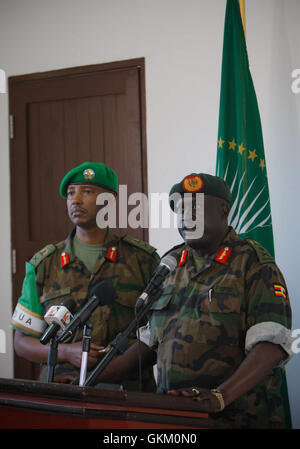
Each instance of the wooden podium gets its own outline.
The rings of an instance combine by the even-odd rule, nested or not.
[[[207,414],[197,411],[199,405],[190,399],[156,394],[122,390],[100,389],[93,387],[83,387],[53,383],[47,383],[17,379],[0,379],[0,429],[186,429],[213,428],[213,421]]]

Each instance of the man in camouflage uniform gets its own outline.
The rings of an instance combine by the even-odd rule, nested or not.
[[[152,306],[152,314],[148,324],[142,330],[141,335],[143,360],[148,363],[157,363],[158,374],[157,381],[158,392],[188,397],[199,402],[199,411],[211,412],[218,428],[279,428],[284,426],[283,404],[280,394],[280,364],[285,363],[291,354],[291,312],[285,281],[274,260],[261,245],[252,240],[239,238],[233,229],[228,226],[230,190],[221,178],[203,174],[193,174],[186,177],[172,188],[170,194],[170,206],[180,217],[179,231],[185,242],[168,252],[179,259],[179,264],[164,282],[161,296]],[[124,355],[113,361],[101,378],[113,375],[121,377],[129,366],[133,369],[136,364],[137,347],[132,346]],[[193,239],[193,230],[186,224],[192,218],[197,220],[197,208],[196,201],[197,192],[204,193],[204,232],[202,237]],[[178,208],[185,192],[192,193],[192,198],[183,201],[183,208],[191,211],[190,218]],[[179,201],[174,201],[174,194],[179,194]],[[117,374],[117,363],[121,367]]]
[[[114,339],[119,332],[123,331],[134,318],[134,308],[137,298],[147,284],[159,261],[155,248],[143,242],[128,236],[118,237],[109,229],[100,229],[96,223],[96,215],[99,209],[95,201],[100,192],[112,192],[117,195],[118,186],[116,174],[104,164],[96,163],[85,163],[70,171],[64,178],[60,187],[60,195],[66,198],[69,216],[75,227],[66,240],[56,244],[48,245],[33,257],[26,265],[26,276],[24,280],[22,293],[15,310],[11,324],[16,328],[15,347],[17,354],[34,362],[43,362],[40,380],[46,380],[46,367],[49,345],[44,346],[38,341],[45,329],[44,315],[50,306],[59,305],[67,298],[72,298],[77,303],[77,312],[88,300],[90,289],[102,280],[112,280],[116,295],[112,304],[99,307],[93,312],[90,319],[93,329],[88,362],[89,369],[95,366],[102,356],[100,350]],[[58,345],[58,362],[55,372],[55,380],[68,382],[78,377],[81,362],[82,330],[77,333],[72,343]],[[151,369],[143,373],[145,389],[151,391],[155,387]],[[123,381],[125,388],[137,389],[136,375]]]

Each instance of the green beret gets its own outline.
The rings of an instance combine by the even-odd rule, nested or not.
[[[174,202],[171,197],[173,193],[178,193],[182,195],[185,193],[203,193],[207,195],[215,196],[225,200],[230,204],[231,198],[231,193],[229,188],[225,181],[220,177],[202,173],[192,173],[184,178],[182,181],[174,185],[171,189],[169,193],[169,201],[171,209],[174,211]]]
[[[97,185],[108,189],[118,193],[118,181],[116,173],[106,165],[102,163],[84,162],[84,163],[74,168],[67,173],[64,177],[60,185],[60,189],[59,190],[60,194],[63,198],[67,198],[67,189],[69,184],[88,184]]]

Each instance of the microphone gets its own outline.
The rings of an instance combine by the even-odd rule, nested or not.
[[[40,339],[40,341],[43,345],[47,344],[50,340],[52,338],[56,335],[59,329],[64,329],[66,325],[68,325],[76,308],[76,302],[70,298],[62,302],[60,306],[56,305],[50,307],[44,317],[44,320],[47,322],[48,326],[44,333]]]
[[[73,335],[76,332],[77,328],[84,324],[89,318],[93,311],[99,306],[110,305],[115,298],[116,294],[111,280],[104,280],[93,287],[90,293],[90,298],[86,304],[82,308],[79,312],[77,312],[72,321],[66,326],[58,340],[58,342],[63,342]]]
[[[171,255],[167,255],[161,260],[160,264],[157,269],[149,283],[144,291],[139,297],[136,303],[135,307],[138,308],[142,306],[143,304],[146,305],[150,296],[154,293],[163,282],[169,273],[174,271],[177,265],[177,261],[175,257]]]

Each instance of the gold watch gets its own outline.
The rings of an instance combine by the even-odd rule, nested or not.
[[[211,389],[210,392],[215,396],[216,396],[219,402],[220,406],[219,412],[223,410],[225,407],[225,403],[223,395],[221,391],[217,389]]]

